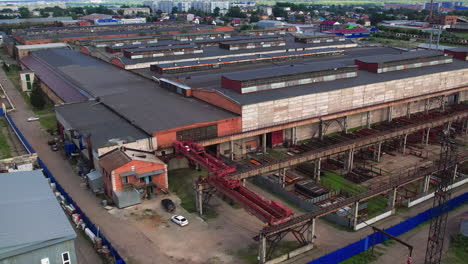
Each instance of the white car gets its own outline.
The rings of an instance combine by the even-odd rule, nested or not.
[[[180,226],[184,226],[188,225],[188,220],[184,217],[180,215],[175,215],[171,217],[171,220],[175,223]]]
[[[39,117],[30,117],[26,120],[29,121],[35,121],[39,120]]]

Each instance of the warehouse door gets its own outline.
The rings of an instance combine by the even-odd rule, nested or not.
[[[284,139],[284,135],[283,130],[278,130],[280,131],[275,131],[267,134],[267,147],[270,148],[279,146],[283,144]]]

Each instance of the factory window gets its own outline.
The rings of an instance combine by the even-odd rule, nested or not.
[[[212,126],[208,126],[191,129],[180,131],[177,132],[177,139],[180,140],[199,140],[217,137],[217,125],[210,125]]]
[[[71,264],[70,255],[69,257],[69,252],[66,252],[62,253],[62,263],[65,264]]]

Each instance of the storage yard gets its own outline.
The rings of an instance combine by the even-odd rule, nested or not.
[[[102,191],[109,203],[116,206],[108,213],[137,227],[169,257],[179,261],[225,263],[245,263],[239,252],[253,246],[258,248],[258,260],[262,263],[290,258],[313,249],[317,244],[331,250],[333,237],[347,243],[359,237],[358,231],[380,221],[395,221],[398,208],[412,208],[404,212],[409,216],[413,206],[429,199],[440,180],[435,174],[439,173],[440,143],[443,133],[449,133],[457,155],[453,162],[458,164],[451,188],[457,188],[468,182],[467,152],[468,132],[468,63],[458,49],[441,51],[403,51],[388,47],[361,47],[355,42],[333,35],[272,34],[271,30],[235,32],[225,27],[203,26],[204,30],[182,33],[174,30],[174,25],[167,24],[155,30],[167,33],[143,36],[137,34],[155,29],[148,25],[97,27],[93,33],[73,28],[32,29],[16,35],[18,41],[48,40],[52,34],[63,34],[63,38],[74,38],[77,42],[72,47],[32,50],[18,61],[40,81],[42,90],[55,105],[58,132],[65,145],[65,156],[81,160],[84,175],[92,172],[103,180]],[[167,196],[176,201],[178,212],[188,218],[190,225],[183,229],[189,235],[185,241],[175,241],[181,229],[168,222],[170,215],[161,208],[160,201]],[[201,249],[194,238],[203,238],[207,244]],[[126,33],[116,36],[117,29]]]

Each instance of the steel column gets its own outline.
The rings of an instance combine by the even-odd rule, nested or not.
[[[441,111],[445,111],[445,102],[446,96],[444,95],[442,95],[440,99],[441,103],[440,101],[440,107]]]
[[[323,140],[324,134],[324,122],[321,118],[320,120],[319,125],[319,139],[322,140]]]
[[[201,184],[195,183],[196,201],[196,208],[199,215],[202,216],[203,214],[203,187]]]
[[[267,244],[267,240],[265,236],[261,236],[263,237],[260,237],[260,242],[258,256],[259,263],[262,264],[266,263],[266,254]]]
[[[356,201],[353,206],[352,225],[352,229],[354,230],[357,225],[359,213],[359,201]]]
[[[389,206],[392,212],[392,214],[395,214],[396,208],[397,191],[398,190],[397,187],[394,187],[391,191],[390,196],[388,202],[389,202]]]
[[[234,160],[234,142],[232,139],[230,142],[230,159],[233,160]]]
[[[320,181],[321,167],[321,158],[317,158],[319,159],[315,160],[314,173],[314,178],[316,181]]]
[[[430,99],[428,97],[426,100],[425,98],[424,113],[427,114],[429,110],[429,103]]]
[[[369,128],[371,127],[371,120],[372,116],[371,111],[367,111],[366,114],[366,127]]]
[[[381,141],[378,145],[377,160],[377,162],[380,162],[381,156],[381,151],[382,143]]]
[[[344,168],[346,172],[348,172],[352,171],[353,167],[354,149],[349,149],[351,150],[346,151],[345,164],[345,168]]]
[[[307,234],[306,239],[308,243],[313,244],[315,242],[316,234],[315,236],[316,222],[316,218],[313,218],[310,226],[307,231]]]
[[[343,120],[343,132],[344,134],[348,134],[348,116],[345,116]]]
[[[265,132],[262,137],[262,141],[263,153],[265,154],[267,151],[267,135]]]
[[[406,150],[407,140],[408,134],[405,134],[404,137],[403,144],[403,148],[402,151],[404,155]]]
[[[431,175],[428,175],[424,177],[421,183],[421,193],[427,193],[429,189],[430,183],[430,179]]]
[[[428,145],[430,133],[431,128],[427,128],[425,141],[425,145]]]
[[[411,103],[413,102],[408,102],[407,104],[406,117],[409,118],[411,117]]]
[[[387,109],[387,121],[390,122],[392,121],[393,115],[393,106],[389,106]]]

